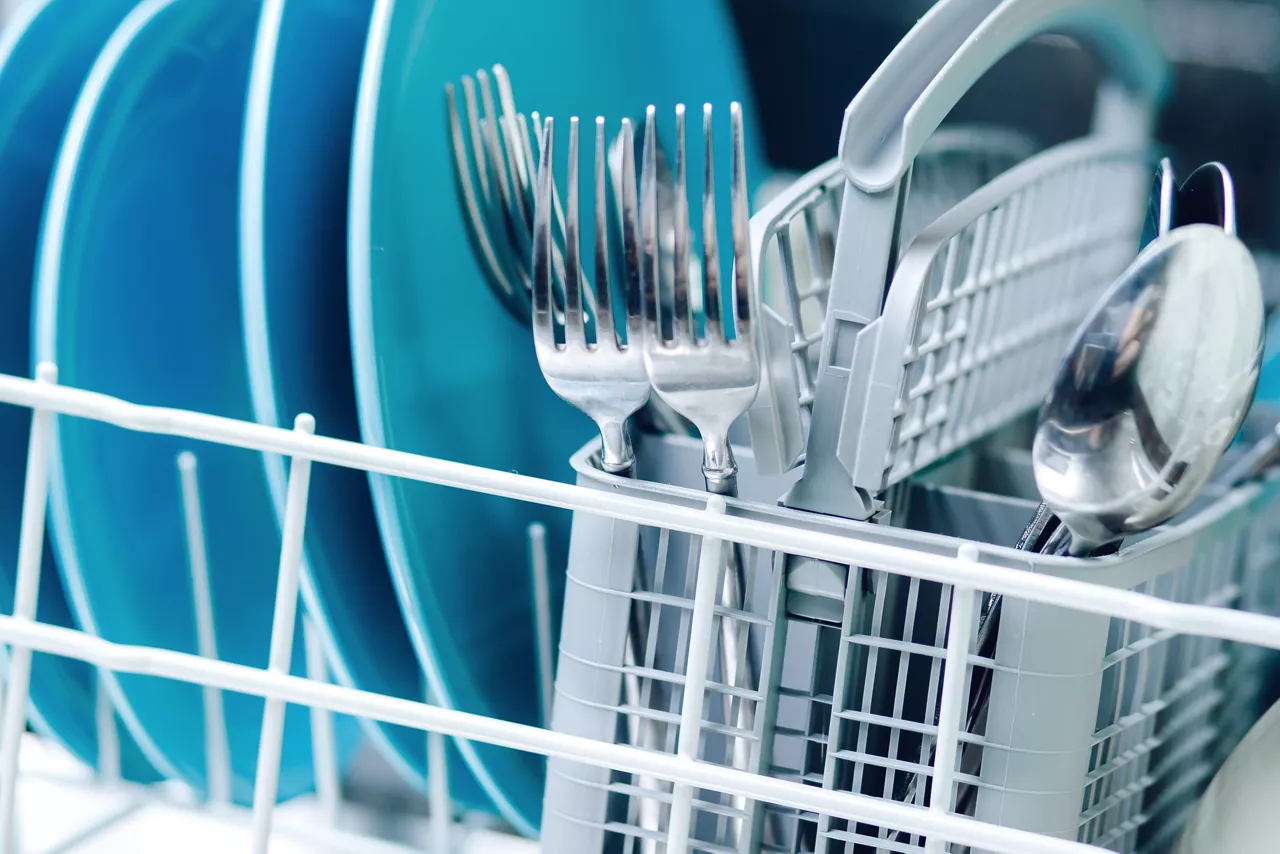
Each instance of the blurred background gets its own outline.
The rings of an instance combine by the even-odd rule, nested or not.
[[[1176,64],[1172,93],[1155,134],[1181,171],[1214,159],[1223,161],[1235,176],[1242,236],[1254,250],[1280,251],[1280,161],[1270,150],[1280,131],[1280,0],[1247,3],[1236,0],[1150,0],[1152,15],[1169,58]],[[843,108],[888,53],[931,4],[931,0],[729,0],[742,41],[772,162],[779,168],[803,172],[834,156]],[[1044,146],[1062,142],[1087,131],[1097,74],[1089,56],[1063,39],[1043,39],[1014,52],[970,93],[948,120],[961,123],[992,122],[1022,130]]]

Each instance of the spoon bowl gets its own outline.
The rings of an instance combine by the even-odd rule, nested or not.
[[[1106,294],[1073,340],[1043,407],[1033,447],[1033,471],[1043,500],[1071,531],[1074,554],[1156,527],[1187,507],[1211,475],[1238,430],[1253,397],[1262,357],[1264,312],[1258,271],[1247,248],[1234,236],[1215,225],[1195,224],[1175,229],[1147,247]]]

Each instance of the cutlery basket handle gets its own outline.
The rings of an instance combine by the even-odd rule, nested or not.
[[[790,507],[858,519],[870,518],[876,506],[870,486],[857,478],[848,460],[862,422],[846,418],[846,400],[861,400],[868,388],[888,378],[869,375],[867,327],[879,318],[899,257],[902,214],[908,193],[911,166],[926,143],[962,96],[1010,51],[1036,36],[1052,33],[1073,36],[1098,54],[1107,73],[1100,87],[1092,136],[1138,146],[1146,143],[1153,113],[1166,86],[1167,68],[1148,24],[1142,0],[941,0],[914,27],[866,83],[846,109],[838,156],[845,181],[813,397],[804,476],[784,501]]]
[[[1090,47],[1104,64],[1109,75],[1103,87],[1111,93],[1118,89],[1139,117],[1147,117],[1164,91],[1167,73],[1163,56],[1151,33],[1142,0],[943,0],[921,19],[881,65],[846,108],[838,154],[849,183],[866,194],[889,190],[901,180],[925,143],[965,93],[1003,57],[1032,38],[1049,33],[1070,36]]]

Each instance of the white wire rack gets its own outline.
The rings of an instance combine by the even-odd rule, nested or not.
[[[0,402],[33,408],[14,615],[0,617],[0,639],[13,650],[0,737],[0,817],[7,845],[15,836],[14,794],[18,785],[32,651],[76,658],[111,672],[150,675],[267,698],[248,850],[266,852],[277,811],[273,784],[279,761],[279,709],[291,703],[570,760],[777,805],[896,828],[927,837],[932,851],[941,851],[945,841],[1003,854],[1085,854],[1101,848],[1004,828],[950,813],[946,798],[924,808],[757,775],[689,758],[612,744],[356,690],[288,674],[300,563],[300,548],[305,524],[310,463],[339,465],[703,536],[702,562],[714,563],[718,543],[731,542],[953,585],[953,612],[946,651],[935,786],[953,783],[974,595],[983,591],[1120,618],[1155,629],[1280,649],[1280,619],[1213,606],[1180,604],[1151,595],[983,564],[974,545],[964,543],[955,555],[929,554],[880,542],[735,517],[710,501],[706,508],[676,505],[313,435],[311,418],[302,416],[292,431],[197,413],[136,405],[100,394],[58,386],[53,365],[41,365],[34,380],[0,374]],[[35,615],[54,415],[93,419],[136,431],[180,436],[289,457],[293,460],[280,564],[270,667],[259,669],[167,650],[118,645],[81,632],[36,622]],[[336,850],[381,850],[373,840],[345,840],[335,831],[327,845]],[[692,622],[707,621],[705,596],[696,607]],[[1275,481],[1242,490],[1242,501],[1252,491],[1280,489]],[[695,715],[685,725],[701,726]],[[1186,562],[1190,553],[1169,558]]]

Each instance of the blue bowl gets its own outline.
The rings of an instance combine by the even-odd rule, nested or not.
[[[142,403],[178,407],[252,420],[237,281],[237,192],[246,90],[260,4],[211,0],[144,0],[116,30],[94,66],[75,107],[57,164],[43,225],[37,280],[36,358],[58,362],[61,382]],[[51,523],[60,566],[77,616],[85,629],[115,642],[198,652],[176,458],[185,449],[197,454],[218,657],[257,668],[267,665],[280,537],[258,455],[222,446],[126,431],[95,422],[60,418],[51,489]],[[157,769],[208,792],[202,688],[152,677],[121,675],[107,679],[122,717]],[[232,800],[251,804],[263,700],[228,692],[224,697],[230,755]],[[310,790],[314,784],[307,710],[288,707],[278,792],[282,800]],[[349,760],[360,738],[354,721],[338,718],[336,751],[340,764]],[[294,673],[304,672],[301,631],[295,635]]]
[[[286,427],[298,412],[310,412],[325,435],[360,440],[349,346],[345,236],[352,127],[360,65],[373,0],[265,0],[250,79],[241,174],[240,211],[240,263],[245,345],[254,413],[260,423]],[[311,479],[302,596],[323,637],[338,683],[415,701],[425,699],[423,673],[403,625],[363,471],[317,465]],[[371,740],[406,780],[425,792],[427,745],[423,731],[364,721]],[[452,796],[468,808],[493,808],[455,749],[450,749]],[[266,478],[278,517],[283,517],[287,480],[285,460],[275,455],[263,455]]]
[[[378,0],[366,47],[353,154],[349,247],[351,333],[362,438],[369,444],[560,480],[572,479],[569,456],[594,434],[592,424],[549,391],[538,370],[529,333],[497,306],[473,253],[457,195],[444,96],[444,85],[500,61],[511,74],[519,108],[557,117],[605,115],[614,129],[623,117],[640,118],[650,102],[670,116],[677,101],[719,106],[718,162],[729,164],[728,101],[749,96],[726,10],[717,0],[657,0],[626,4],[579,0],[434,0]],[[540,723],[526,529],[535,520],[548,526],[551,567],[565,566],[570,517],[559,510],[374,475],[370,481],[385,549],[412,638],[435,699],[446,706],[528,724]],[[544,762],[537,756],[485,745],[461,743],[463,755],[506,819],[523,832],[533,833],[540,816]],[[763,176],[757,134],[751,133],[748,156],[755,175]],[[559,615],[564,573],[552,574],[552,605]]]
[[[24,376],[30,365],[31,288],[40,219],[57,151],[75,100],[94,59],[120,21],[134,5],[134,0],[100,0],[88,6],[69,0],[33,0],[20,9],[0,34],[0,267],[7,271],[11,283],[0,291],[0,317],[9,319],[0,340],[0,372]],[[37,653],[33,658],[30,686],[30,718],[35,729],[57,741],[88,765],[98,766],[97,685],[94,668],[80,661]],[[0,556],[0,612],[12,614],[17,570],[12,561],[18,547],[30,412],[21,407],[0,407]],[[48,545],[42,563],[37,616],[42,622],[77,629]],[[147,784],[161,779],[130,736],[118,726],[120,774],[126,779]]]

